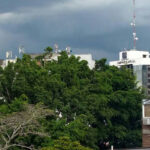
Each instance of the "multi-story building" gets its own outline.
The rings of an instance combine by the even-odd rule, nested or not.
[[[142,87],[145,89],[146,94],[150,96],[150,53],[147,51],[143,51],[132,49],[130,50],[125,50],[120,52],[119,55],[119,60],[115,61],[111,61],[109,64],[112,66],[116,66],[120,68],[120,67],[125,66],[128,68],[131,68],[136,77],[137,82],[138,80],[137,86]]]

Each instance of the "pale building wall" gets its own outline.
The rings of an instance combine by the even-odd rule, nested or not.
[[[132,49],[134,50],[123,51],[119,53],[119,60],[122,60],[123,59],[122,54],[122,53],[126,52],[127,54],[127,59],[136,59],[143,58],[143,55],[146,55],[146,58],[149,58],[149,52],[147,51],[140,51],[136,50]]]
[[[113,65],[119,67],[125,65],[133,64],[134,66],[139,65],[150,65],[150,53],[147,51],[130,50],[129,50],[127,51],[123,51],[119,53],[119,60],[115,61],[110,61],[110,63],[108,63],[112,66]],[[123,58],[123,53],[126,53],[126,58]]]
[[[79,57],[81,61],[84,60],[86,60],[88,63],[89,68],[92,69],[95,67],[95,61],[93,59],[91,54],[76,54],[74,55],[76,58]],[[60,56],[60,54],[56,53],[54,53],[51,58],[46,58],[46,61],[56,60],[57,61],[58,60],[58,56]],[[69,57],[71,56],[70,54]]]
[[[81,62],[82,60],[86,60],[88,63],[89,68],[92,69],[95,67],[95,62],[92,58],[92,55],[90,54],[77,54],[73,55],[76,57],[80,57]],[[58,60],[58,56],[60,56],[60,54],[58,53],[54,53],[53,52],[52,57],[48,58],[50,57],[46,57],[45,60],[45,61],[49,61],[56,60],[57,61]],[[15,63],[17,59],[6,59],[5,61],[4,59],[2,66],[1,64],[2,68],[4,68],[8,65],[8,61],[9,62]],[[42,54],[30,54],[31,58],[36,59],[34,58],[38,56]],[[69,57],[71,56],[70,54]]]
[[[95,62],[92,58],[92,55],[90,54],[76,54],[73,56],[78,57],[80,57],[80,60],[86,60],[88,63],[89,68],[92,69],[95,67]]]
[[[6,59],[5,61],[4,59],[2,66],[1,64],[2,68],[4,68],[8,65],[9,61],[11,63],[16,63],[17,59]]]
[[[144,148],[148,148],[149,147],[150,149],[150,100],[143,100],[142,109],[142,119],[143,117],[142,121],[143,119],[142,126],[142,145]]]

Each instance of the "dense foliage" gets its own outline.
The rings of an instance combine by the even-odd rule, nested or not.
[[[56,114],[39,121],[45,132],[47,132],[49,136],[42,138],[37,135],[30,135],[22,139],[25,145],[33,145],[37,148],[43,148],[48,150],[52,148],[58,150],[65,149],[60,143],[64,141],[68,143],[69,146],[75,145],[79,146],[81,150],[88,150],[88,147],[95,150],[104,149],[105,143],[113,144],[116,147],[136,147],[141,145],[141,101],[143,96],[139,89],[136,86],[135,78],[130,70],[124,68],[120,69],[107,65],[105,59],[97,61],[94,69],[90,70],[86,61],[81,61],[73,56],[68,57],[66,53],[62,52],[60,57],[58,57],[58,61],[53,61],[45,62],[42,56],[37,59],[32,60],[29,55],[24,55],[22,59],[18,59],[15,64],[10,63],[5,69],[0,68],[0,94],[1,98],[0,105],[0,113],[1,117],[9,113],[22,111],[22,106],[25,103],[33,104],[42,103],[49,109],[54,111]],[[52,55],[50,47],[47,51],[45,49],[46,55],[50,53]],[[56,145],[56,141],[61,141],[58,143]]]
[[[89,148],[87,148],[81,145],[78,141],[73,141],[73,142],[68,138],[70,137],[61,137],[57,140],[54,140],[54,145],[46,148],[42,148],[42,150],[92,150]]]

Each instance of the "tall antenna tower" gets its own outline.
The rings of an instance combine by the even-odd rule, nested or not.
[[[6,59],[11,59],[12,57],[12,51],[7,51],[6,54]]]
[[[24,46],[20,45],[18,49],[19,50],[19,54],[24,54],[25,52],[25,50]]]
[[[66,49],[67,54],[70,54],[71,52],[71,47],[69,46],[67,46]]]
[[[136,35],[136,17],[135,4],[135,0],[133,0],[133,20],[131,24],[131,25],[133,29],[133,49],[136,49],[136,42],[138,39],[138,37]]]
[[[58,53],[58,48],[59,48],[58,44],[54,44],[54,47],[55,53]]]

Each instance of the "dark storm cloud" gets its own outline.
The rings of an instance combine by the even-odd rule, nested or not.
[[[92,53],[97,60],[102,57],[106,57],[110,60],[116,58],[120,49],[132,47],[132,40],[131,42],[132,31],[130,27],[130,23],[132,18],[132,1],[130,0],[89,0],[15,0],[11,0],[3,1],[5,0],[0,0],[0,48],[1,56],[4,56],[4,52],[8,49],[12,49],[14,53],[17,53],[17,48],[20,44],[25,46],[27,52],[39,52],[43,50],[48,45],[52,46],[56,43],[58,43],[62,49],[69,44],[72,48],[74,53]],[[144,5],[140,0],[137,0],[138,20],[138,24],[139,26],[138,31],[140,36],[144,39],[143,32],[143,26],[150,24],[148,19],[147,19],[150,13],[148,9],[148,4],[150,7],[150,2],[146,0]],[[143,46],[143,49],[148,47],[148,40],[139,41],[144,44],[138,44],[139,48]],[[149,38],[149,33],[144,33],[147,35],[146,38]]]
[[[58,1],[59,3],[60,0],[0,0],[0,11],[1,13],[4,12],[17,11],[18,9],[20,10],[25,8],[28,7],[32,8],[39,7],[43,6],[49,4],[47,5],[52,5],[57,3]],[[62,3],[64,0],[62,0],[61,1]]]

